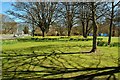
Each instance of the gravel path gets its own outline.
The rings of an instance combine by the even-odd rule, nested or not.
[[[14,37],[14,35],[12,34],[8,34],[10,35],[6,34],[8,35],[2,34],[0,36],[0,40],[3,39],[1,40],[6,39],[15,39],[19,37],[29,36],[27,34],[25,35]]]

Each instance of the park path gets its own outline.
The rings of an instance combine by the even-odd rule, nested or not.
[[[0,39],[15,39],[17,37],[13,37],[13,34],[7,35],[2,34],[1,36],[0,34]]]
[[[14,37],[14,35],[12,34],[1,34],[0,36],[0,40],[9,39],[15,39],[19,37],[29,36],[28,35],[28,34],[20,36]]]

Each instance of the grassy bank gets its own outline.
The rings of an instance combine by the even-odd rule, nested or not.
[[[118,46],[114,46],[110,47],[106,46],[98,46],[97,48],[97,52],[95,53],[88,53],[84,54],[80,53],[83,52],[90,51],[92,47],[92,40],[84,41],[79,41],[70,40],[66,41],[66,39],[71,39],[69,38],[63,38],[62,37],[63,41],[55,40],[57,41],[35,41],[30,39],[32,38],[28,38],[31,40],[25,41],[15,40],[7,41],[3,41],[2,45],[3,57],[3,76],[6,78],[12,78],[14,75],[14,78],[21,78],[19,77],[26,78],[30,78],[31,76],[34,78],[38,77],[41,78],[48,78],[67,77],[76,76],[80,74],[90,74],[100,72],[102,71],[95,70],[87,71],[79,71],[79,69],[89,68],[110,67],[117,66],[118,62],[117,63],[118,55]],[[78,70],[78,72],[76,72],[62,73],[61,70],[64,71],[74,70]],[[115,38],[116,37],[112,38],[112,43],[117,42],[118,42],[118,38],[117,37]],[[99,37],[104,39],[102,41],[108,42],[107,41],[107,37]],[[82,37],[71,37],[75,39],[78,38],[82,39]],[[59,37],[54,37],[54,36],[50,38],[61,38]],[[39,37],[34,37],[37,38]],[[18,72],[13,72],[16,71]]]

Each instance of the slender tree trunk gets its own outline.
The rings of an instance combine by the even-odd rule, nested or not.
[[[68,37],[71,36],[71,27],[72,26],[68,27]]]
[[[93,27],[93,41],[92,50],[89,52],[95,52],[97,48],[97,40],[96,42],[97,36],[97,27],[95,14],[95,7],[94,2],[90,3],[92,4],[92,15]]]
[[[32,31],[32,35],[34,38],[34,34],[35,30]]]
[[[116,36],[115,35],[115,26],[113,26],[112,37]]]
[[[88,34],[88,28],[89,20],[87,20],[86,23],[86,27],[85,34],[85,38],[87,38]]]
[[[87,38],[87,33],[85,33],[84,38]]]
[[[42,33],[42,37],[45,37],[45,31],[43,29]]]
[[[82,30],[83,36],[85,39],[85,25],[83,21],[82,22]]]
[[[68,38],[70,35],[70,29],[68,32]]]
[[[112,10],[110,22],[109,35],[108,41],[108,45],[110,45],[111,41],[112,28],[113,24],[114,11],[114,2],[112,2]]]
[[[97,40],[96,42],[97,36],[97,26],[95,22],[93,22],[93,44],[91,52],[95,52],[97,48]]]

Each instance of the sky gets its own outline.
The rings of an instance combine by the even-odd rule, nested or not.
[[[9,16],[11,18],[14,16],[9,15],[6,13],[8,10],[12,10],[14,8],[10,5],[14,2],[2,2],[2,7],[1,5],[2,11],[1,9],[0,14],[3,14]],[[21,21],[17,19],[13,21],[18,22]]]
[[[7,15],[6,12],[8,10],[12,9],[12,8],[11,4],[14,2],[7,2],[0,0],[0,14],[4,14]],[[115,2],[118,2],[120,0],[115,0]],[[12,17],[11,15],[10,17]]]
[[[1,10],[0,14],[3,13],[1,14],[6,14],[6,11],[12,9],[12,5],[11,7],[12,2],[2,2],[2,12]]]
[[[3,14],[7,14],[5,12],[10,9],[12,9],[12,5],[11,7],[12,2],[4,2],[1,0],[0,1],[0,5],[2,5],[2,8],[1,6],[2,10],[0,10],[0,15],[2,13]],[[115,0],[115,2],[118,2],[118,0]]]

